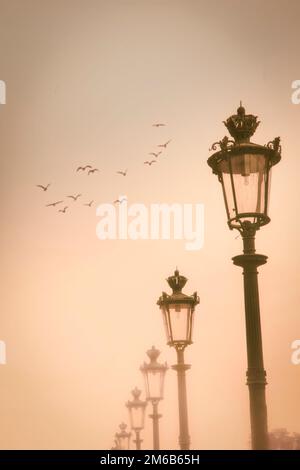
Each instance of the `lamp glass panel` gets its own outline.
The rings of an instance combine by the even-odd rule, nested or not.
[[[127,450],[129,447],[129,438],[126,434],[126,436],[121,436],[123,437],[118,436],[117,441],[118,441],[119,449],[122,450]]]
[[[227,205],[228,209],[228,215],[230,219],[235,217],[236,215],[235,203],[234,201],[232,185],[231,179],[231,175],[230,175],[227,162],[221,162],[223,163],[219,164],[222,175],[224,193],[225,203]],[[227,171],[223,171],[225,167]]]
[[[152,370],[154,371],[149,370],[148,372],[149,390],[149,398],[152,399],[160,399],[162,398],[161,393],[161,389],[162,375],[160,370]]]
[[[190,328],[189,327],[190,318],[191,310],[191,306],[188,304],[170,304],[169,307],[170,318],[172,339],[173,342],[185,342],[190,340],[189,335]]]
[[[142,429],[144,426],[144,410],[145,410],[144,406],[132,406],[130,410],[131,425],[132,429]]]
[[[254,217],[242,216],[247,213],[265,214],[267,204],[266,197],[267,165],[267,157],[263,154],[249,154],[244,154],[231,155],[227,160],[222,160],[219,164],[219,170],[222,175],[224,186],[225,196],[227,201],[230,218],[239,217],[245,220],[254,221]],[[235,193],[236,202],[234,198]],[[232,181],[231,179],[232,172]]]
[[[163,316],[163,322],[165,330],[167,340],[168,344],[171,340],[170,324],[169,319],[169,314],[168,310],[166,306],[162,305],[161,307],[161,311]]]

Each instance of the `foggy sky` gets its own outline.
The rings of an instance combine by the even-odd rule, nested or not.
[[[291,82],[299,78],[299,1],[246,1],[132,0],[86,0],[24,1],[0,0],[0,79],[7,83],[7,104],[0,107],[1,205],[1,296],[0,339],[7,343],[7,365],[0,367],[0,448],[9,449],[110,448],[119,423],[128,420],[125,405],[134,386],[144,387],[139,367],[146,358],[145,353],[153,344],[162,351],[160,359],[175,364],[175,351],[167,347],[162,322],[156,302],[162,290],[168,289],[165,279],[177,267],[189,280],[184,290],[189,294],[197,290],[201,300],[196,310],[194,344],[187,349],[186,358],[192,366],[187,378],[192,449],[248,448],[250,435],[246,367],[246,343],[241,269],[232,265],[231,257],[242,252],[242,240],[228,230],[220,186],[206,163],[211,145],[227,133],[222,121],[235,112],[241,99],[248,112],[259,116],[261,123],[253,139],[263,145],[280,134],[282,141],[282,161],[273,169],[270,210],[271,223],[257,232],[257,252],[269,256],[268,264],[259,268],[259,281],[265,365],[268,380],[267,395],[269,429],[285,427],[292,432],[300,432],[300,366],[291,365],[291,342],[300,338],[299,253],[299,139],[300,107],[291,103]],[[201,251],[187,252],[182,241],[100,241],[96,236],[96,211],[81,204],[94,199],[96,204],[113,201],[120,195],[127,195],[129,202],[154,203],[203,203],[205,208],[205,243]],[[177,389],[175,371],[167,371],[165,399],[161,406],[161,447],[173,449],[178,447]],[[70,213],[62,214],[44,204],[80,192],[83,199],[77,204],[69,200]],[[167,139],[173,139],[159,163],[148,168],[142,162]],[[102,171],[89,177],[75,172],[77,165],[91,163]],[[151,421],[147,419],[143,448],[152,447]],[[43,193],[34,185],[51,183],[48,193]],[[168,126],[155,130],[151,125],[160,120]],[[124,178],[115,171],[127,168],[129,174]]]

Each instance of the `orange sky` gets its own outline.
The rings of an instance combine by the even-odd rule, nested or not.
[[[268,264],[260,268],[259,276],[265,363],[268,376],[267,398],[270,429],[284,427],[293,432],[300,432],[300,367],[291,364],[291,342],[300,338],[299,253],[299,139],[300,107],[291,103],[291,82],[299,78],[299,1],[251,1],[251,5],[239,0],[206,1],[172,0],[57,0],[40,2],[36,0],[0,0],[0,78],[7,84],[7,104],[0,107],[1,202],[1,290],[0,338],[7,344],[7,365],[0,367],[0,445],[2,449],[63,448],[110,448],[119,423],[127,418],[126,402],[134,385],[143,386],[139,367],[152,343],[162,350],[161,359],[173,365],[176,353],[166,346],[162,321],[156,302],[176,264],[189,281],[185,292],[199,291],[201,302],[196,311],[194,344],[187,349],[189,408],[192,449],[245,448],[249,445],[248,389],[245,385],[246,355],[242,278],[241,270],[232,264],[231,257],[242,252],[242,240],[228,230],[220,187],[206,162],[210,145],[227,133],[222,121],[235,111],[241,98],[248,112],[258,115],[262,122],[252,140],[264,144],[278,135],[282,136],[283,159],[273,170],[270,211],[272,222],[257,234],[257,251],[269,256]],[[110,202],[125,193],[130,202],[203,203],[205,207],[205,242],[202,250],[186,252],[183,241],[100,241],[96,236],[96,209],[82,206],[82,201]],[[178,435],[176,374],[170,369],[166,379],[165,401],[161,405],[161,448],[177,448]],[[80,203],[69,202],[70,213],[62,214],[44,204],[77,192],[84,194]],[[157,145],[169,139],[173,139],[160,162],[148,168],[142,164]],[[75,172],[76,166],[89,162],[102,171],[89,177]],[[143,447],[151,447],[151,423],[147,420]],[[34,185],[53,183],[46,194]],[[157,121],[167,122],[166,128],[156,129],[150,125]],[[126,179],[114,172],[128,167]]]

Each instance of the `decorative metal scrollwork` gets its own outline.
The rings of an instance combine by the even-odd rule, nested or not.
[[[280,141],[281,141],[280,137],[275,137],[273,141],[268,142],[266,145],[266,147],[272,150],[274,150],[274,152],[281,154],[281,148]]]
[[[222,152],[227,152],[228,149],[232,148],[235,144],[236,143],[232,140],[230,140],[226,135],[222,140],[217,142],[213,143],[211,148],[208,150],[211,151],[213,150],[216,151],[218,146]]]

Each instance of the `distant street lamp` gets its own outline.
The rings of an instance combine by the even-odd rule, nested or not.
[[[166,372],[168,368],[167,364],[162,364],[157,362],[157,359],[161,352],[152,345],[152,348],[146,352],[150,360],[150,363],[144,363],[140,368],[143,374],[145,381],[146,397],[147,401],[151,401],[152,405],[153,412],[150,416],[153,422],[153,450],[160,450],[159,431],[159,420],[161,416],[158,412],[158,407],[159,401],[163,399],[164,393],[164,381]]]
[[[126,432],[127,425],[124,423],[122,423],[119,425],[120,431],[115,434],[116,441],[115,439],[116,444],[116,448],[119,450],[128,450],[130,446],[130,440],[131,434],[130,432]]]
[[[270,185],[271,168],[281,160],[280,138],[278,137],[264,146],[250,142],[250,137],[254,134],[259,123],[256,116],[246,114],[245,109],[240,105],[236,114],[229,117],[224,123],[234,140],[225,137],[219,142],[213,143],[212,150],[220,149],[207,160],[209,165],[217,176],[222,187],[229,228],[239,230],[243,240],[243,254],[233,258],[233,264],[243,267],[246,323],[247,351],[248,360],[247,383],[249,388],[252,444],[252,449],[268,449],[267,409],[265,393],[266,379],[266,373],[264,369],[260,315],[257,272],[257,267],[266,263],[268,257],[255,253],[255,234],[260,227],[270,222],[268,214],[268,205]]]
[[[191,297],[181,292],[188,279],[183,276],[179,275],[177,268],[174,275],[169,277],[167,281],[173,292],[169,295],[163,292],[157,303],[162,311],[167,338],[167,344],[175,348],[177,353],[177,364],[171,367],[177,371],[178,383],[179,421],[179,426],[180,432],[179,439],[180,449],[184,450],[188,450],[190,446],[190,439],[188,425],[187,394],[186,389],[186,377],[185,373],[191,366],[184,363],[184,351],[186,347],[192,343],[192,338],[194,315],[195,307],[199,302],[199,298],[196,291]]]
[[[112,448],[111,446],[111,450],[120,450],[118,446],[117,438],[116,440],[115,438],[114,443],[115,444]]]
[[[131,392],[133,396],[133,400],[127,402],[126,405],[129,411],[130,420],[131,428],[135,433],[135,439],[134,441],[136,445],[136,449],[140,451],[142,441],[140,438],[140,433],[144,427],[145,419],[145,409],[147,405],[147,402],[140,399],[141,391],[136,386],[135,389]]]

